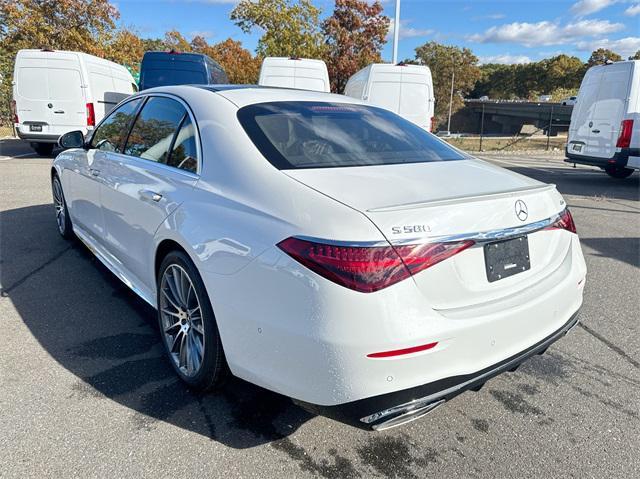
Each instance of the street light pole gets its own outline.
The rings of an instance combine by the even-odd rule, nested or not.
[[[399,39],[400,19],[400,0],[396,0],[395,13],[394,27],[393,50],[393,55],[392,62],[394,65],[398,63],[398,43]]]
[[[449,111],[448,116],[448,124],[447,131],[450,132],[450,128],[452,109],[452,105],[454,89],[454,84],[455,70],[452,70],[451,86],[450,95]]]

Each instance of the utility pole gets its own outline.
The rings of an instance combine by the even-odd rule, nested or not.
[[[394,65],[398,63],[398,43],[399,39],[400,19],[400,0],[396,0],[395,11],[394,29],[393,48],[393,55],[392,62]]]
[[[455,70],[452,70],[451,86],[450,95],[449,111],[448,118],[448,125],[447,130],[450,134],[451,131],[450,128],[452,109],[452,105],[454,90],[454,84]]]

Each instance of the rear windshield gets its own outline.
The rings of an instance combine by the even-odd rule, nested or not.
[[[369,106],[320,102],[273,102],[252,105],[241,108],[238,112],[238,119],[250,138],[269,162],[279,169],[328,168],[460,160],[469,158],[414,124],[387,110]]]
[[[174,66],[167,62],[167,69],[152,69],[144,70],[141,82],[143,89],[161,86],[193,84],[208,84],[204,67],[199,71],[170,69]]]

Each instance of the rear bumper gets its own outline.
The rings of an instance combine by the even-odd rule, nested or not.
[[[20,139],[32,142],[33,143],[53,143],[57,144],[59,137],[59,135],[33,133],[29,132],[23,132],[17,128],[16,130],[17,134]]]
[[[608,168],[626,168],[630,156],[640,156],[640,148],[622,148],[610,158],[594,157],[593,156],[577,155],[568,151],[568,148],[565,148],[566,159],[563,161],[570,163],[582,164],[586,165],[599,167],[603,169]]]
[[[415,387],[334,406],[319,406],[298,401],[294,401],[305,409],[356,426],[380,430],[402,424],[418,418],[431,411],[441,404],[470,389],[478,390],[488,380],[507,371],[512,371],[532,356],[544,353],[549,346],[561,338],[579,323],[577,310],[562,327],[527,349],[493,365],[470,374],[449,377]]]

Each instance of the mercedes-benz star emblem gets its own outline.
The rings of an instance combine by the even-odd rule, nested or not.
[[[525,221],[528,217],[528,210],[527,206],[524,201],[518,199],[515,203],[515,211],[516,215],[521,221]]]

